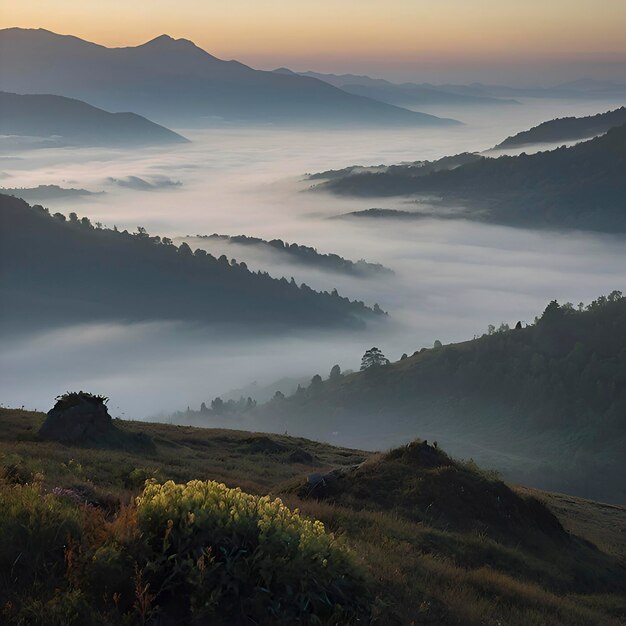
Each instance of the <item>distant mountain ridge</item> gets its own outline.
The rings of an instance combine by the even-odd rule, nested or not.
[[[496,149],[521,147],[525,145],[541,143],[550,143],[590,138],[604,133],[614,127],[626,124],[626,106],[611,111],[583,117],[570,117],[560,118],[544,122],[528,130],[509,137],[495,147]]]
[[[263,272],[251,272],[245,264],[214,257],[201,250],[194,252],[185,242],[176,248],[167,238],[152,237],[140,228],[135,234],[92,226],[89,220],[70,213],[68,220],[60,212],[52,215],[40,206],[31,207],[22,200],[0,194],[0,290],[3,302],[12,305],[0,307],[0,320],[5,327],[35,329],[79,323],[120,321],[185,321],[204,326],[237,327],[240,334],[246,329],[282,333],[294,328],[363,328],[366,322],[384,317],[377,306],[375,312],[360,302],[352,302],[336,293],[317,292],[306,286],[282,279],[275,279]]]
[[[196,235],[195,238],[200,240],[218,242],[243,246],[249,246],[281,255],[298,264],[307,265],[324,270],[362,277],[370,277],[376,275],[386,275],[393,274],[392,270],[378,263],[368,262],[362,259],[355,262],[332,253],[325,254],[318,252],[315,248],[294,243],[289,244],[280,239],[266,240],[260,238],[243,235],[236,235],[232,236],[215,233],[211,235]]]
[[[143,146],[180,144],[189,142],[186,138],[135,113],[111,113],[76,99],[56,95],[40,94],[21,94],[0,92],[0,134],[4,135],[30,137],[40,137],[48,139],[51,145],[64,146],[84,146],[133,147]],[[0,78],[4,69],[0,64]]]
[[[519,104],[515,100],[490,96],[458,93],[451,90],[427,83],[394,83],[387,80],[361,75],[345,74],[341,75],[320,73],[311,71],[301,72],[294,72],[286,68],[279,68],[273,71],[279,73],[297,75],[318,79],[340,88],[344,91],[357,95],[367,97],[398,106],[441,105],[474,105]]]
[[[570,147],[531,154],[493,158],[481,157],[474,161],[452,169],[429,173],[425,176],[407,166],[391,166],[380,171],[356,173],[333,178],[312,188],[339,194],[366,197],[414,196],[422,195],[463,203],[467,208],[462,217],[480,221],[534,228],[573,228],[609,232],[626,232],[626,124],[610,129],[606,134]],[[433,209],[431,216],[447,217],[447,213]]]
[[[0,89],[22,93],[52,93],[83,99],[97,106],[112,110],[131,110],[168,125],[200,127],[226,123],[248,123],[278,124],[416,126],[447,125],[457,123],[351,94],[316,79],[256,70],[236,61],[223,61],[202,50],[190,41],[162,35],[142,45],[122,48],[108,48],[71,36],[59,35],[42,29],[34,30],[12,28],[0,31]]]
[[[79,188],[63,188],[57,185],[41,185],[31,188],[0,188],[0,194],[4,194],[17,197],[29,202],[35,201],[36,202],[59,199],[68,200],[89,196],[101,195],[105,192],[94,192]]]

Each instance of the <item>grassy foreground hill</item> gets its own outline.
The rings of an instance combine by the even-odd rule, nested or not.
[[[203,616],[199,623],[250,623],[258,608],[234,599],[225,582],[243,594],[240,600],[253,597],[276,612],[265,615],[255,623],[293,623],[293,594],[281,583],[279,571],[287,571],[297,584],[312,584],[305,571],[293,570],[293,563],[314,568],[316,549],[328,555],[319,572],[334,611],[345,610],[343,618],[333,619],[319,587],[298,587],[319,609],[312,613],[308,604],[298,607],[300,623],[320,623],[565,625],[618,624],[626,617],[624,554],[614,539],[624,532],[626,512],[621,506],[607,512],[593,502],[576,501],[595,527],[593,539],[611,549],[599,549],[582,536],[565,531],[574,524],[557,495],[512,489],[471,464],[455,461],[436,448],[420,442],[379,456],[285,436],[165,425],[114,421],[117,429],[151,438],[155,446],[148,450],[75,446],[40,440],[37,433],[45,415],[21,410],[0,409],[0,496],[4,504],[0,513],[0,602],[4,623],[55,624],[194,623],[194,616]],[[219,481],[255,494],[279,495],[296,516],[284,509],[269,527],[291,520],[276,544],[261,538],[250,561],[244,552],[232,551],[258,532],[253,527],[219,520],[220,502],[228,502],[248,520],[258,501],[213,483],[195,483],[178,489],[168,478],[178,483],[195,479]],[[303,546],[299,556],[284,556],[288,536]],[[319,483],[316,474],[322,475],[331,490],[317,493],[308,486]],[[145,478],[154,478],[164,486],[150,483],[138,502],[130,499],[142,493]],[[282,591],[268,599],[261,590],[265,584]],[[269,498],[258,505],[279,512]],[[307,523],[311,518],[323,521],[325,529]],[[323,568],[342,575],[324,579]],[[192,559],[191,545],[205,546]],[[270,559],[258,570],[254,558]],[[250,578],[253,571],[266,582]],[[349,601],[340,591],[351,590]]]
[[[131,233],[92,225],[88,218],[79,219],[76,215],[51,214],[40,206],[31,206],[17,198],[0,194],[0,290],[5,301],[14,305],[0,309],[0,320],[7,325],[41,328],[47,325],[102,321],[183,320],[206,325],[236,325],[283,332],[287,329],[309,327],[362,327],[365,321],[381,317],[382,311],[369,309],[361,302],[352,302],[336,293],[316,292],[307,286],[273,278],[266,273],[249,271],[245,264],[214,257],[201,250],[193,251],[185,242],[177,247],[168,239],[148,235],[143,228]]]

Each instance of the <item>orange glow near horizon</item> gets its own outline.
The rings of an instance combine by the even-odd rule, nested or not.
[[[623,60],[626,55],[626,2],[622,0],[548,0],[391,0],[384,4],[377,0],[319,0],[315,2],[275,0],[180,0],[175,3],[169,0],[56,0],[23,0],[5,4],[0,13],[0,27],[44,28],[63,34],[71,34],[108,46],[137,45],[163,33],[189,39],[212,54],[225,59],[236,58],[252,65],[266,67],[295,64],[299,70],[325,66],[372,63],[379,66],[401,65],[417,60],[442,64],[541,61],[600,58],[608,61]]]

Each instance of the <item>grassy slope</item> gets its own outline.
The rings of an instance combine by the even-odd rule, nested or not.
[[[289,493],[284,498],[289,505],[323,520],[331,530],[345,534],[352,548],[369,573],[377,598],[378,623],[459,624],[617,624],[626,617],[626,599],[609,591],[623,583],[623,572],[616,560],[575,538],[564,547],[535,553],[489,538],[481,533],[447,530],[416,522],[397,511],[364,507],[354,508],[345,503],[301,499]],[[370,456],[366,453],[284,436],[259,436],[251,433],[134,422],[116,423],[122,429],[147,433],[156,443],[156,452],[144,455],[120,450],[93,450],[37,441],[36,431],[44,416],[39,413],[0,409],[0,464],[6,473],[8,466],[26,478],[33,472],[44,472],[47,486],[82,486],[97,501],[106,503],[127,499],[139,491],[145,476],[181,481],[193,478],[216,479],[257,493],[284,492],[288,484],[311,473],[342,465],[351,466]],[[612,548],[623,562],[625,555],[616,545],[612,534],[625,533],[626,508],[601,506],[586,501],[569,499],[559,495],[539,493],[565,526]],[[308,464],[289,462],[288,455],[298,447],[314,455],[315,460]],[[578,516],[583,513],[588,517],[583,523]]]

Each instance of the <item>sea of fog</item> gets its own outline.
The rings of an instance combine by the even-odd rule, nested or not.
[[[27,336],[0,336],[0,404],[48,410],[57,394],[78,388],[108,395],[113,415],[142,419],[210,401],[215,396],[256,381],[261,385],[285,376],[326,375],[334,363],[356,370],[365,349],[377,345],[392,359],[434,343],[462,340],[484,333],[488,324],[531,322],[550,300],[585,302],[614,289],[623,289],[626,276],[626,249],[621,238],[609,235],[529,231],[460,221],[424,219],[410,222],[368,219],[332,219],[343,213],[375,207],[409,209],[406,199],[350,199],[309,192],[304,173],[357,164],[370,165],[437,158],[466,151],[485,151],[511,134],[557,116],[591,114],[615,108],[616,102],[527,100],[517,105],[427,111],[465,121],[463,126],[437,129],[329,131],[225,128],[200,131],[179,130],[193,142],[176,148],[123,151],[84,149],[43,149],[5,154],[0,164],[3,187],[32,187],[48,184],[106,192],[101,195],[43,203],[53,210],[89,216],[91,221],[133,230],[140,224],[151,233],[176,238],[215,233],[283,239],[347,257],[381,263],[395,271],[392,276],[362,278],[316,270],[250,247],[201,244],[216,254],[223,252],[278,277],[292,277],[317,289],[337,289],[344,295],[380,306],[391,314],[388,321],[360,333],[294,332],[273,338],[229,335],[171,320],[152,320],[132,325],[114,324],[59,328]]]

